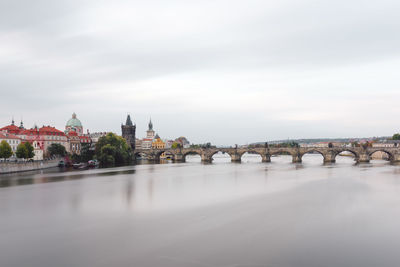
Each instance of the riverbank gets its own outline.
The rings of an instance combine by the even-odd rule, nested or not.
[[[56,157],[56,159],[47,160],[30,162],[1,162],[0,165],[0,175],[3,174],[15,173],[22,172],[32,171],[50,168],[57,167],[60,159]]]

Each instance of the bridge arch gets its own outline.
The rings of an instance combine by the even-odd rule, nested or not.
[[[217,149],[213,151],[208,154],[209,157],[212,161],[213,156],[220,152],[225,155],[225,154],[229,155],[230,159],[232,159],[232,156],[229,151],[227,151],[223,149]]]
[[[317,149],[311,149],[304,152],[305,153],[300,154],[300,158],[302,159],[304,155],[309,154],[318,154],[322,155],[324,163],[326,161],[326,157],[325,153]]]
[[[298,149],[294,148],[291,148],[284,147],[280,148],[276,148],[270,149],[268,154],[266,155],[269,159],[269,161],[274,161],[270,159],[274,156],[287,156],[291,157],[292,164],[293,163],[299,163],[301,162],[301,158],[300,158],[298,153]]]
[[[255,155],[260,156],[260,161],[261,163],[264,155],[265,157],[265,154],[263,154],[255,150],[248,150],[246,151],[245,151],[241,153],[240,154],[240,158],[242,162],[243,158],[243,157],[245,154],[250,155]]]
[[[270,150],[270,154],[271,156],[284,155],[289,155],[294,156],[295,154],[291,149],[285,148],[280,148],[278,149],[272,149]]]
[[[350,148],[343,148],[335,151],[337,152],[334,155],[334,160],[336,161],[337,156],[344,152],[349,152],[354,156],[354,160],[357,161],[360,157],[359,153],[354,150]]]
[[[394,157],[393,153],[392,153],[387,150],[383,148],[382,149],[378,148],[376,149],[374,149],[368,153],[369,156],[372,160],[371,156],[377,152],[381,152],[385,153],[388,157],[388,160],[391,161],[395,158]]]
[[[192,156],[196,155],[200,156],[200,161],[202,157],[202,152],[197,150],[188,150],[190,151],[185,151],[183,154],[182,152],[184,161],[186,161],[186,157],[190,155],[194,155]]]
[[[140,160],[144,158],[146,158],[146,160],[149,156],[149,154],[142,151],[137,151],[139,152],[135,152],[133,156],[134,156],[134,159],[135,161]]]
[[[201,157],[201,152],[193,150],[192,151],[188,151],[182,154],[185,156],[190,155],[200,155]]]
[[[154,158],[156,161],[160,161],[161,159],[161,155],[164,153],[170,154],[173,157],[171,158],[175,158],[175,154],[176,154],[174,150],[166,149],[162,149],[155,151]]]

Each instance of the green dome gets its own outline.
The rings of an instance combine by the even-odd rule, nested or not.
[[[76,118],[76,114],[74,113],[73,112],[72,118],[67,121],[66,127],[82,127],[81,121],[80,120]]]

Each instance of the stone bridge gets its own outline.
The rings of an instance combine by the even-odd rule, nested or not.
[[[324,163],[334,163],[336,160],[336,156],[343,152],[349,152],[353,154],[356,162],[365,163],[369,162],[373,153],[380,151],[386,153],[389,159],[393,163],[400,163],[400,148],[396,147],[390,148],[374,148],[352,147],[334,147],[330,148],[310,147],[305,148],[301,147],[287,148],[279,148],[266,147],[262,148],[199,148],[155,149],[136,149],[134,153],[136,159],[140,156],[156,162],[160,160],[160,156],[165,152],[172,155],[174,162],[184,162],[187,155],[199,154],[203,163],[211,163],[213,155],[219,152],[228,154],[231,158],[231,162],[241,162],[242,155],[246,153],[257,154],[261,156],[263,162],[271,162],[271,156],[284,154],[292,156],[292,163],[301,163],[303,155],[310,153],[318,153],[322,155]]]

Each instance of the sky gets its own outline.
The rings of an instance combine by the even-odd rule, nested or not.
[[[0,0],[0,125],[8,125],[13,116],[18,123],[22,118],[26,127],[50,125],[63,129],[74,111],[86,130],[121,132],[120,127],[129,112],[137,127],[137,137],[144,137],[148,122],[151,116],[155,130],[163,139],[185,136],[193,143],[209,142],[219,145],[245,144],[279,139],[387,136],[400,131],[400,84],[399,77],[400,55],[400,1],[390,0],[279,0],[211,0],[194,1],[188,0],[149,0],[145,1],[125,0],[74,0],[64,1],[42,0]]]

